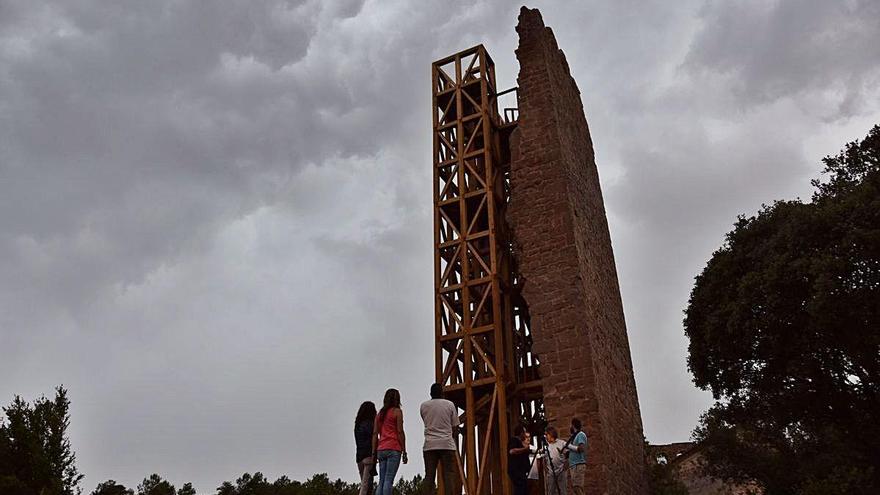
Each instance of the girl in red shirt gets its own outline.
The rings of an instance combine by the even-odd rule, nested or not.
[[[383,406],[376,418],[374,429],[373,444],[374,460],[379,464],[379,483],[376,495],[392,495],[394,480],[401,460],[405,465],[408,461],[405,445],[405,435],[403,427],[403,414],[401,408],[400,394],[398,390],[392,388],[387,390],[384,397]]]

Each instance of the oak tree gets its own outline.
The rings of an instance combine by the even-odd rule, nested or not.
[[[875,126],[863,141],[850,143],[837,155],[824,158],[824,180],[813,180],[815,191],[810,202],[780,201],[762,207],[755,217],[740,217],[695,282],[685,314],[684,327],[690,342],[688,364],[697,386],[711,391],[717,402],[703,417],[695,437],[705,445],[710,472],[727,479],[755,479],[771,494],[830,493],[880,493],[880,240],[880,126]]]

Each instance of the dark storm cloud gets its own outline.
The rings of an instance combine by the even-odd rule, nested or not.
[[[349,424],[361,400],[380,400],[385,387],[397,386],[403,394],[412,451],[421,439],[416,410],[432,377],[429,62],[482,41],[496,60],[501,86],[515,85],[516,4],[501,2],[176,2],[0,1],[0,402],[19,392],[32,397],[64,381],[73,396],[73,439],[88,489],[109,476],[131,485],[153,470],[206,491],[246,470],[303,477],[321,471],[352,479]],[[760,203],[809,193],[808,180],[818,172],[818,158],[866,132],[878,112],[878,15],[876,2],[779,2],[771,3],[627,2],[551,4],[542,7],[579,82],[596,149],[618,264],[646,433],[655,443],[686,439],[708,397],[693,390],[685,367],[681,315],[693,278],[739,213],[754,211]],[[416,458],[401,474],[411,477],[421,466]]]
[[[690,71],[708,71],[729,76],[732,91],[745,104],[762,103],[808,91],[830,90],[839,94],[839,116],[847,116],[860,108],[864,96],[872,96],[879,80],[880,50],[876,38],[880,25],[880,4],[869,0],[829,2],[819,0],[801,1],[786,0],[778,2],[748,2],[728,4],[712,3],[702,8],[700,15],[703,25],[693,40],[684,66]]]
[[[351,412],[359,400],[379,398],[386,385],[399,386],[415,406],[430,378],[431,342],[418,330],[430,327],[431,273],[417,267],[430,265],[430,205],[420,200],[429,189],[430,169],[423,166],[429,148],[428,105],[418,105],[428,84],[427,62],[478,38],[452,28],[434,34],[432,26],[457,11],[384,3],[365,10],[360,2],[132,2],[107,6],[86,2],[8,2],[0,4],[0,225],[0,321],[3,325],[0,393],[34,395],[64,381],[75,395],[73,437],[89,485],[111,476],[131,484],[154,470],[178,480],[192,479],[203,491],[250,468],[300,477],[327,470],[346,476],[342,452],[330,447],[326,456],[307,452],[307,446],[346,441]],[[375,336],[392,335],[410,354],[389,356]],[[477,33],[478,19],[461,27]]]

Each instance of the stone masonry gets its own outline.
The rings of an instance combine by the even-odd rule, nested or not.
[[[533,348],[540,358],[544,399],[548,421],[566,434],[571,416],[582,418],[589,436],[587,494],[647,494],[643,432],[614,258],[592,144],[577,85],[550,28],[545,27],[539,11],[522,8],[517,29],[520,39],[516,54],[519,61],[519,123],[511,139],[511,200],[506,217],[514,233],[515,251],[532,320]]]

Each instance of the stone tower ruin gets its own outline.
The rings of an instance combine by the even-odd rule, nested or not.
[[[614,258],[590,135],[578,89],[562,52],[538,11],[523,8],[519,16],[518,87],[505,91],[497,90],[493,61],[481,45],[439,60],[432,65],[434,149],[435,315],[436,379],[462,412],[459,471],[460,489],[468,495],[511,493],[506,474],[508,440],[515,424],[524,424],[537,439],[548,423],[566,433],[571,417],[581,417],[588,435],[587,494],[645,494],[647,490],[643,432]],[[517,106],[499,110],[499,100],[515,91]]]

